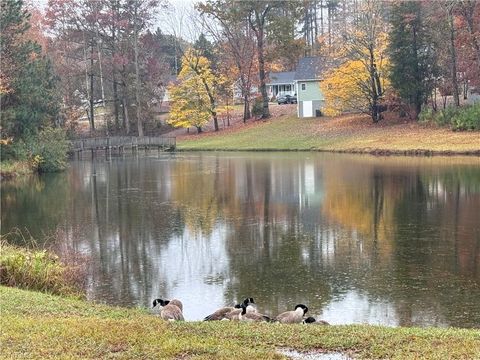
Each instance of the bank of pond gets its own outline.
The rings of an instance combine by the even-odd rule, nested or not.
[[[407,359],[411,358],[434,359],[474,359],[480,357],[480,332],[475,329],[441,328],[396,328],[366,325],[311,326],[302,324],[291,324],[249,323],[224,321],[176,322],[166,321],[157,316],[152,316],[150,309],[129,309],[90,303],[83,300],[0,286],[1,327],[0,340],[2,344],[2,358],[109,358],[113,357],[128,358],[155,358],[176,359],[180,358],[229,359],[273,359],[284,358],[286,349],[302,354],[327,354],[331,352],[340,353],[348,358],[361,359]]]
[[[235,306],[218,309],[205,317],[204,321],[168,321],[182,320],[183,303],[177,300],[153,299],[153,308],[124,308],[88,302],[75,279],[80,274],[81,262],[69,265],[50,252],[45,250],[30,250],[10,245],[3,240],[0,256],[0,295],[2,356],[6,358],[108,358],[112,357],[131,358],[158,358],[175,359],[187,357],[230,359],[271,359],[291,356],[320,359],[336,358],[332,354],[341,358],[394,359],[418,358],[427,359],[472,359],[480,357],[480,333],[479,329],[396,327],[361,325],[347,325],[313,326],[326,324],[320,320],[308,316],[308,307],[301,304],[272,318],[260,313],[255,309],[256,302],[251,296]],[[222,321],[232,311],[238,314],[231,321]],[[209,299],[204,300],[204,309],[209,310]],[[25,290],[10,286],[25,287]],[[27,290],[32,288],[44,291]]]

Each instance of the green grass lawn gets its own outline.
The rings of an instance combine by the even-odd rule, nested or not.
[[[470,153],[480,154],[480,132],[454,132],[446,128],[438,128],[425,126],[415,123],[385,123],[373,124],[368,117],[360,115],[353,115],[334,118],[326,118],[300,119],[293,115],[284,115],[273,118],[268,121],[252,121],[246,125],[237,125],[229,129],[214,133],[208,133],[197,135],[182,136],[177,139],[178,150],[308,150],[371,153],[455,153],[463,154]]]
[[[380,359],[480,359],[480,330],[425,328],[392,328],[362,325],[324,326],[270,324],[266,323],[252,324],[229,322],[194,322],[172,323],[166,322],[153,315],[146,309],[127,309],[95,304],[79,300],[5,287],[0,287],[1,324],[0,328],[1,358],[22,359],[73,358],[178,359],[189,358],[212,359],[260,359],[283,358],[275,350],[279,348],[291,348],[302,350],[342,351],[358,358]]]

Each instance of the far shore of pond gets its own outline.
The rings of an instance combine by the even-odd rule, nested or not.
[[[425,156],[438,155],[442,156],[465,155],[480,156],[480,132],[455,132],[447,128],[441,128],[410,121],[400,122],[385,121],[374,124],[368,116],[356,114],[329,118],[306,118],[300,119],[290,112],[289,114],[278,115],[265,121],[259,120],[251,120],[245,124],[237,123],[218,132],[209,131],[199,134],[182,134],[177,137],[177,151],[311,151],[368,154],[384,156],[389,155]]]

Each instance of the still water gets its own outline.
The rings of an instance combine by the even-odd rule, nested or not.
[[[480,158],[434,158],[380,157],[314,153],[190,153],[162,154],[153,153],[144,155],[76,160],[65,173],[36,177],[2,185],[1,206],[2,234],[14,227],[26,229],[37,239],[43,239],[59,228],[64,234],[64,241],[75,250],[88,254],[91,259],[88,277],[88,297],[96,301],[125,306],[149,306],[155,297],[178,297],[183,301],[186,320],[199,320],[217,308],[251,296],[256,299],[260,311],[272,316],[299,303],[308,304],[311,313],[333,324],[367,323],[394,326],[441,326],[480,327]]]

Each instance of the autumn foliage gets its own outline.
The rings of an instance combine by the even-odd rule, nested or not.
[[[169,118],[167,122],[175,127],[179,127],[188,128],[193,126],[196,127],[198,132],[202,132],[202,127],[206,125],[212,117],[216,119],[217,110],[215,100],[218,94],[218,89],[223,79],[212,72],[210,61],[205,57],[200,55],[199,51],[192,49],[188,49],[185,53],[182,59],[182,67],[178,78],[178,82],[170,85],[168,89],[170,93],[171,101],[171,106]]]

